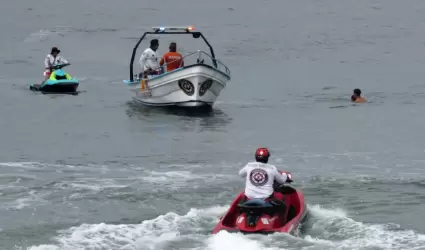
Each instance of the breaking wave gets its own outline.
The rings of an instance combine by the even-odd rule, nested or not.
[[[215,235],[211,235],[211,231],[219,216],[226,211],[227,207],[213,207],[202,209],[191,209],[185,216],[170,212],[150,220],[146,220],[139,224],[128,224],[114,225],[102,223],[98,224],[86,224],[59,231],[57,236],[53,239],[53,243],[30,247],[29,250],[46,250],[107,249],[135,250],[144,249],[198,249],[218,250],[237,249],[251,250],[258,249],[268,250],[277,249],[418,249],[425,244],[425,236],[412,230],[404,230],[393,224],[382,225],[362,223],[349,218],[342,209],[328,209],[322,208],[318,205],[309,206],[310,217],[305,226],[306,232],[300,239],[289,235],[273,235],[269,236],[253,235],[243,235],[235,233],[221,232]]]

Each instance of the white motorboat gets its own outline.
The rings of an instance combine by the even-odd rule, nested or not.
[[[225,65],[215,58],[214,50],[202,33],[194,30],[192,26],[183,28],[177,27],[154,27],[152,32],[145,32],[139,40],[133,50],[130,65],[130,79],[123,82],[129,86],[131,91],[135,93],[134,100],[146,105],[157,106],[201,107],[209,106],[212,107],[222,90],[226,87],[226,83],[231,79],[229,68]],[[158,71],[159,75],[150,75],[146,78],[139,79],[139,74],[133,74],[133,65],[138,46],[148,33],[157,35],[166,34],[189,34],[196,39],[201,37],[210,49],[210,53],[199,50],[189,53],[183,56],[184,65],[176,69],[169,72],[164,72],[164,67]]]

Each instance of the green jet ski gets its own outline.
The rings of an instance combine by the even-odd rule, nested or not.
[[[40,84],[30,84],[30,90],[36,91],[40,91],[44,93],[76,93],[79,85],[79,80],[76,79],[70,76],[70,75],[61,69],[71,64],[61,64],[52,67],[53,71],[50,76],[47,80]]]

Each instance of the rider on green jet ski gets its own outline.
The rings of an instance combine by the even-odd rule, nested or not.
[[[63,57],[58,55],[61,51],[56,47],[52,47],[50,54],[47,55],[44,62],[45,66],[45,73],[44,71],[45,80],[49,79],[50,75],[52,71],[52,67],[53,67],[60,64],[65,64],[69,65],[68,61],[64,58]]]

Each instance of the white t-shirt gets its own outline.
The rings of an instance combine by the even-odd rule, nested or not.
[[[158,70],[160,67],[158,58],[157,53],[150,48],[147,48],[142,54],[139,61],[142,69],[144,71],[148,70],[150,68],[153,70]]]
[[[54,57],[50,54],[48,54],[45,59],[44,63],[45,65],[45,69],[47,69],[51,66],[55,66],[61,64],[67,64],[68,62],[67,60],[62,57],[58,55],[57,54],[56,58]]]
[[[274,165],[261,163],[262,162],[250,162],[243,168],[239,171],[239,175],[246,178],[245,194],[248,198],[252,199],[257,198],[265,199],[271,196],[274,191],[273,186],[275,179],[279,184],[283,184],[286,182],[288,177],[285,173],[281,174]]]

